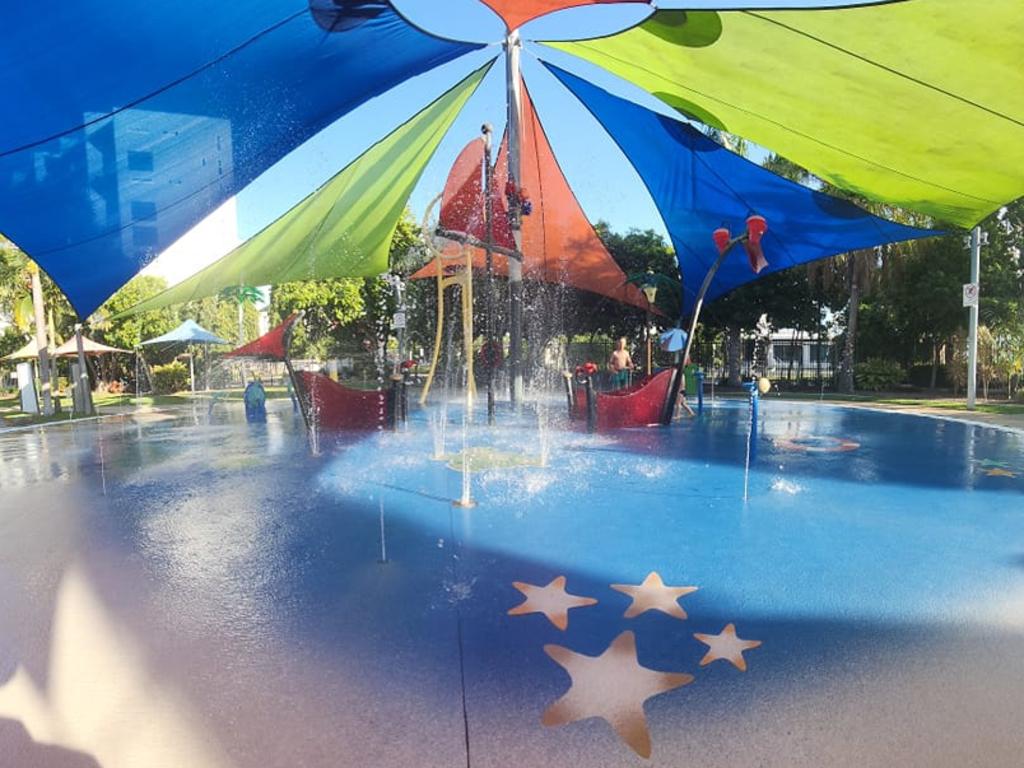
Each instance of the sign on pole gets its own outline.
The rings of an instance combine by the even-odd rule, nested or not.
[[[407,324],[406,311],[399,310],[394,313],[393,320],[393,328],[399,330],[405,329]]]
[[[963,307],[974,307],[978,306],[979,294],[979,287],[978,283],[967,283],[963,285]]]

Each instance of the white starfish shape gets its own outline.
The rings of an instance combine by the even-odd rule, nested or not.
[[[738,637],[733,623],[728,623],[719,635],[695,633],[694,637],[703,643],[709,646],[709,650],[700,662],[701,666],[705,666],[716,660],[727,660],[740,670],[745,672],[747,668],[746,662],[742,654],[746,650],[752,649],[762,645],[762,641],[752,640],[745,640]]]
[[[542,724],[549,726],[557,726],[593,717],[600,717],[609,723],[623,741],[639,755],[646,758],[651,755],[651,743],[643,708],[644,702],[651,697],[691,683],[694,678],[690,674],[658,672],[641,666],[638,661],[634,633],[627,631],[619,635],[601,655],[594,658],[557,645],[544,645],[545,652],[569,673],[573,683],[568,691],[548,708],[542,716]]]
[[[685,620],[688,616],[678,602],[680,598],[693,592],[697,591],[698,587],[690,586],[676,587],[666,586],[657,572],[651,572],[640,585],[612,584],[610,588],[631,596],[633,601],[625,613],[624,618],[632,618],[650,610],[657,610],[679,619]]]
[[[547,585],[542,587],[521,582],[513,582],[513,586],[525,595],[526,600],[508,611],[508,615],[519,615],[533,613],[543,613],[553,625],[564,632],[568,626],[568,613],[570,609],[597,604],[597,599],[569,594],[566,590],[566,576],[558,576]]]

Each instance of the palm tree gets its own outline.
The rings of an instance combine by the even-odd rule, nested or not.
[[[30,325],[29,316],[34,324],[39,363],[38,371],[41,384],[44,416],[53,415],[51,383],[51,363],[48,346],[46,316],[40,271],[37,265],[22,254],[10,241],[0,235],[0,266],[0,282],[4,294],[3,299],[9,308],[12,320],[17,328],[27,331]]]
[[[245,342],[244,325],[244,309],[246,304],[255,305],[264,302],[264,297],[261,291],[256,287],[240,284],[241,285],[226,287],[220,291],[219,297],[237,302],[238,310],[238,343],[240,347]]]

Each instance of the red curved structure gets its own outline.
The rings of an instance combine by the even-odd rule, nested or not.
[[[609,392],[593,393],[596,400],[596,430],[602,430],[655,425],[661,423],[663,412],[674,373],[674,369],[668,369],[651,376],[645,377],[631,386]],[[583,420],[587,419],[587,396],[585,388],[579,388],[574,399],[573,418]]]
[[[387,390],[360,390],[349,388],[320,373],[293,369],[288,355],[293,329],[301,314],[295,313],[262,337],[229,353],[229,356],[277,360],[285,363],[307,428],[327,431],[346,430],[375,430],[393,426],[400,409],[404,418],[405,399],[404,392],[397,394],[395,386]]]
[[[320,430],[371,430],[382,429],[388,422],[390,392],[383,390],[358,390],[347,387],[322,374],[309,371],[294,371],[293,380],[300,403],[310,424],[315,424]]]

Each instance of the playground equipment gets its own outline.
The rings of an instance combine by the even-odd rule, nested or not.
[[[713,231],[712,238],[718,250],[718,257],[707,272],[694,301],[688,333],[677,327],[662,334],[661,348],[677,353],[677,362],[672,368],[647,376],[632,385],[606,393],[596,392],[591,379],[598,369],[592,362],[576,368],[575,382],[581,386],[573,388],[572,377],[566,377],[567,395],[571,419],[585,419],[589,430],[669,424],[673,421],[685,374],[689,373],[696,382],[694,393],[698,398],[698,410],[703,406],[703,375],[689,363],[689,356],[704,300],[717,272],[735,246],[742,243],[747,255],[750,267],[756,275],[768,265],[761,247],[761,241],[768,228],[767,219],[757,214],[750,214],[745,221],[745,231],[734,237],[724,225]],[[755,394],[763,382],[754,382]],[[654,295],[653,290],[649,301],[653,305]]]
[[[675,376],[675,369],[667,369],[643,378],[629,386],[609,392],[595,392],[591,378],[595,370],[582,365],[572,379],[578,386],[574,394],[570,394],[570,417],[574,420],[585,420],[589,431],[656,425],[661,423],[662,413],[668,393]]]
[[[400,375],[392,377],[388,388],[373,390],[358,390],[344,385],[319,372],[293,369],[289,351],[295,325],[301,317],[301,313],[295,313],[265,335],[228,353],[228,357],[247,357],[284,362],[306,427],[315,446],[320,431],[393,429],[407,417],[407,408],[404,377]]]
[[[432,255],[436,271],[437,293],[437,326],[432,359],[420,398],[421,405],[426,402],[436,372],[440,354],[446,313],[445,298],[446,289],[453,286],[460,286],[464,353],[467,378],[467,403],[470,408],[476,394],[475,379],[473,369],[473,273],[472,252],[465,243],[460,244],[455,254],[446,254],[436,244],[434,234],[430,229],[428,223],[432,210],[442,198],[439,194],[429,205],[424,216],[422,226],[425,244]]]

